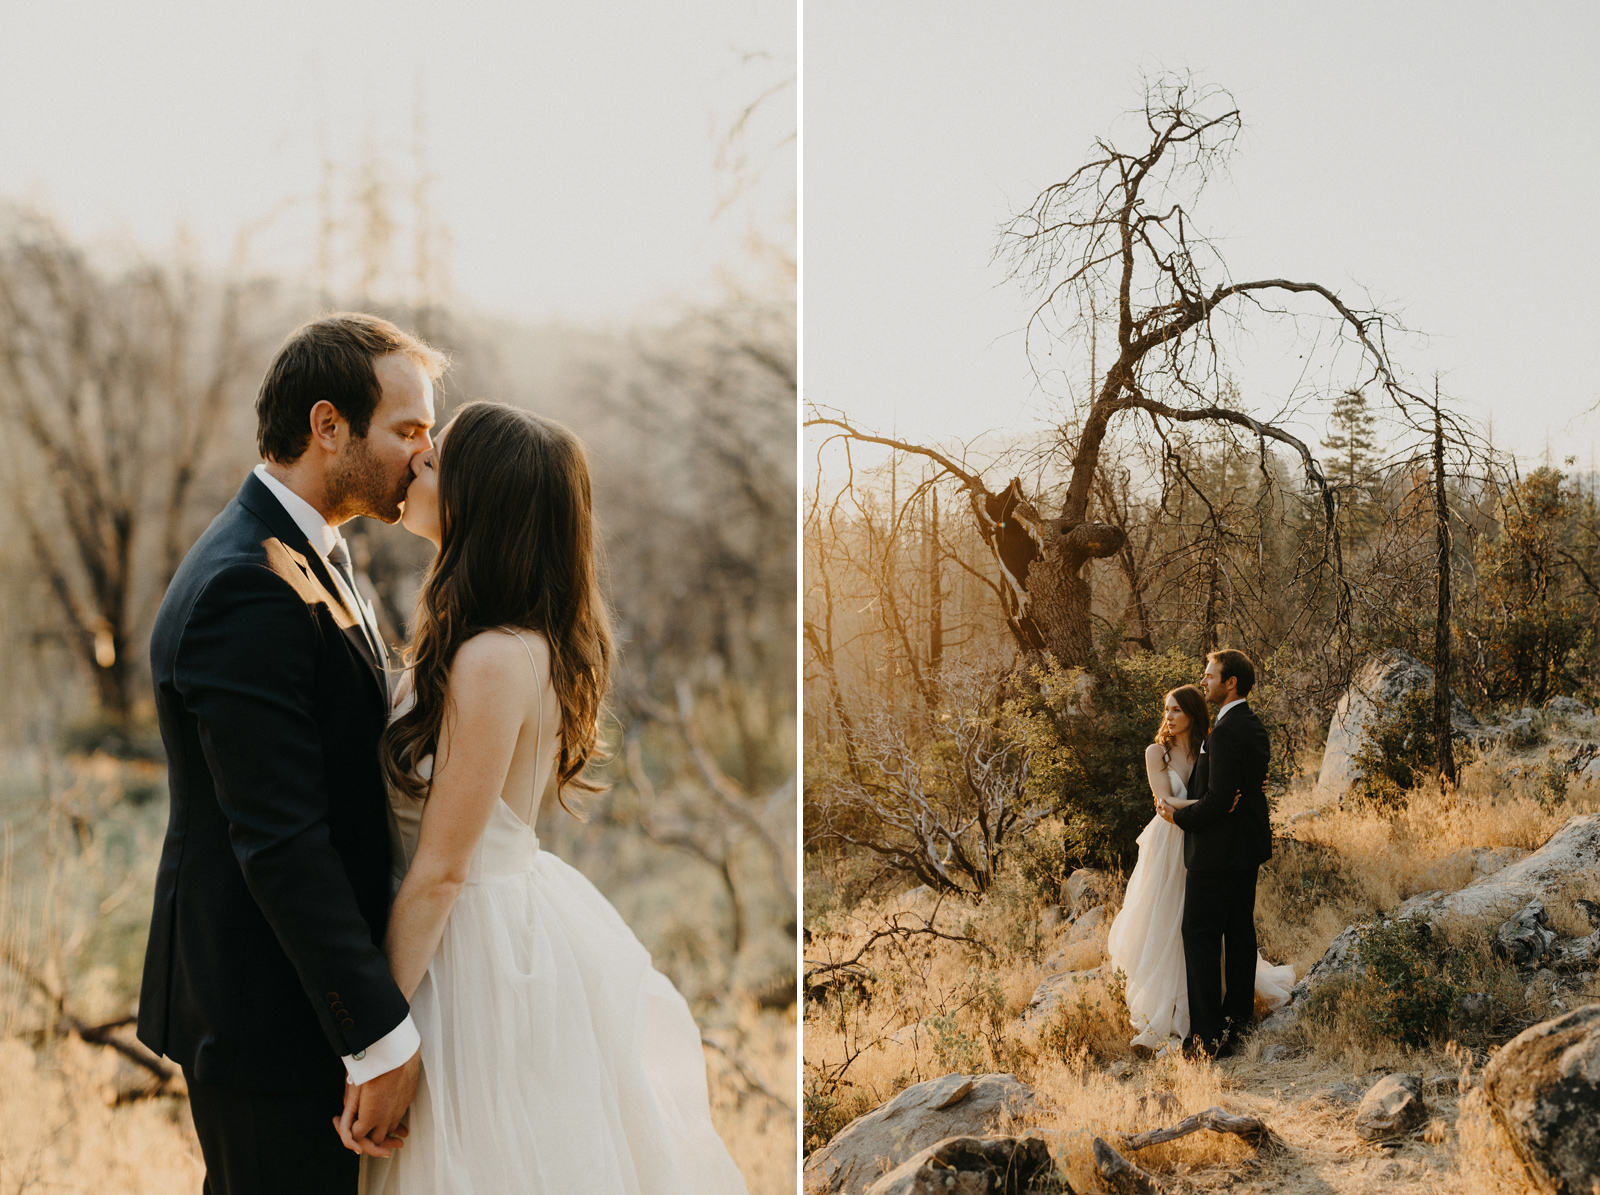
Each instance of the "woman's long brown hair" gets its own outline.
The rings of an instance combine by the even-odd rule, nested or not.
[[[561,708],[560,749],[556,767],[558,800],[571,812],[562,790],[603,791],[581,775],[589,762],[605,758],[597,733],[613,650],[609,617],[600,591],[588,464],[582,444],[566,427],[505,404],[475,401],[460,408],[437,452],[440,548],[425,577],[417,603],[415,635],[405,661],[412,670],[416,704],[387,728],[379,750],[388,782],[417,799],[427,796],[428,784],[415,771],[423,758],[435,752],[449,706],[448,678],[459,645],[476,634],[495,627],[514,627],[541,632],[549,645],[551,680]]]
[[[1189,716],[1191,723],[1186,736],[1188,740],[1188,752],[1191,762],[1197,760],[1200,745],[1204,740],[1209,728],[1209,714],[1203,692],[1196,685],[1184,685],[1167,693],[1163,700],[1163,712],[1166,698],[1176,699],[1182,710]],[[1164,711],[1162,721],[1158,727],[1154,741],[1162,746],[1164,763],[1170,765],[1171,746],[1175,739],[1166,729]]]

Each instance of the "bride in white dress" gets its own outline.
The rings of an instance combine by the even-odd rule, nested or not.
[[[1189,1035],[1190,1023],[1182,932],[1186,875],[1182,829],[1155,815],[1137,839],[1139,851],[1122,906],[1109,931],[1107,949],[1112,969],[1124,972],[1126,1002],[1133,1027],[1138,1031],[1131,1044],[1158,1050],[1178,1047]],[[1177,807],[1193,804],[1186,787],[1209,727],[1209,715],[1202,692],[1190,684],[1167,693],[1162,724],[1144,758],[1153,795]],[[1257,996],[1271,1008],[1285,1002],[1295,981],[1293,966],[1270,966],[1258,952],[1255,982]]]
[[[466,404],[418,463],[402,521],[440,548],[423,586],[403,694],[380,749],[391,786],[397,891],[384,947],[421,1039],[421,1074],[403,1147],[364,1149],[361,1190],[368,1195],[479,1195],[519,1192],[609,1195],[745,1195],[743,1180],[711,1123],[700,1031],[682,998],[604,897],[575,869],[541,850],[532,826],[540,795],[554,771],[558,790],[591,789],[581,770],[598,753],[597,720],[613,650],[595,571],[587,464],[579,441],[561,426],[499,403]],[[350,1145],[351,1099],[340,1130]]]

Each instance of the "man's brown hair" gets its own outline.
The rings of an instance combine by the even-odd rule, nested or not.
[[[1237,678],[1237,697],[1242,698],[1247,696],[1255,683],[1255,669],[1253,663],[1245,653],[1234,649],[1221,649],[1207,654],[1207,661],[1217,661],[1221,670],[1221,678],[1224,684],[1231,677]]]
[[[353,436],[365,438],[382,393],[373,364],[378,358],[399,352],[420,364],[430,379],[438,379],[444,368],[445,356],[381,317],[355,312],[337,312],[302,325],[285,340],[265,373],[256,402],[259,454],[264,458],[285,465],[300,459],[310,441],[309,413],[318,401],[327,400],[348,421]]]

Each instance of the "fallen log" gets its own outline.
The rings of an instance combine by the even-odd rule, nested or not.
[[[1259,1152],[1265,1147],[1278,1145],[1278,1140],[1265,1123],[1254,1117],[1230,1114],[1219,1107],[1213,1107],[1188,1117],[1171,1127],[1155,1129],[1126,1138],[1123,1143],[1126,1150],[1135,1151],[1181,1138],[1204,1128],[1215,1132],[1228,1133],[1238,1136]]]
[[[1092,1148],[1097,1169],[1111,1190],[1118,1195],[1163,1195],[1167,1188],[1154,1175],[1144,1170],[1125,1157],[1101,1138],[1097,1137],[1093,1139]]]

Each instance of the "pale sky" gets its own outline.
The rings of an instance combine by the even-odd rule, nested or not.
[[[163,250],[183,224],[210,261],[225,261],[241,226],[267,220],[253,244],[258,265],[313,276],[322,158],[338,163],[334,192],[341,203],[360,180],[355,169],[372,152],[386,163],[398,198],[395,254],[409,276],[414,117],[421,104],[436,215],[449,234],[447,262],[454,298],[509,316],[606,323],[716,296],[719,272],[748,269],[742,241],[749,228],[793,243],[796,31],[794,0],[675,0],[670,5],[601,0],[469,0],[460,3],[275,0],[246,4],[145,0],[135,5],[102,0],[0,1],[0,199],[31,201],[55,214],[74,235],[102,244]],[[717,167],[718,144],[747,104],[771,89],[742,143],[756,186],[717,218],[736,176]]]
[[[1360,300],[1364,288],[1431,338],[1393,346],[1396,361],[1423,382],[1440,371],[1443,390],[1493,427],[1496,442],[1525,456],[1577,454],[1587,466],[1600,436],[1593,348],[1600,319],[1597,133],[1600,122],[1600,9],[1584,3],[1271,3],[1179,4],[878,2],[808,1],[805,7],[805,378],[810,401],[846,409],[866,427],[926,441],[1026,433],[1046,425],[1061,402],[1034,382],[1020,337],[1030,304],[990,261],[1000,222],[1084,161],[1091,141],[1140,100],[1139,72],[1179,67],[1233,92],[1246,124],[1229,174],[1192,210],[1223,242],[1233,278],[1314,279]],[[1293,368],[1271,336],[1246,344],[1242,389],[1265,403],[1292,380]],[[1320,417],[1296,430],[1320,439]]]

